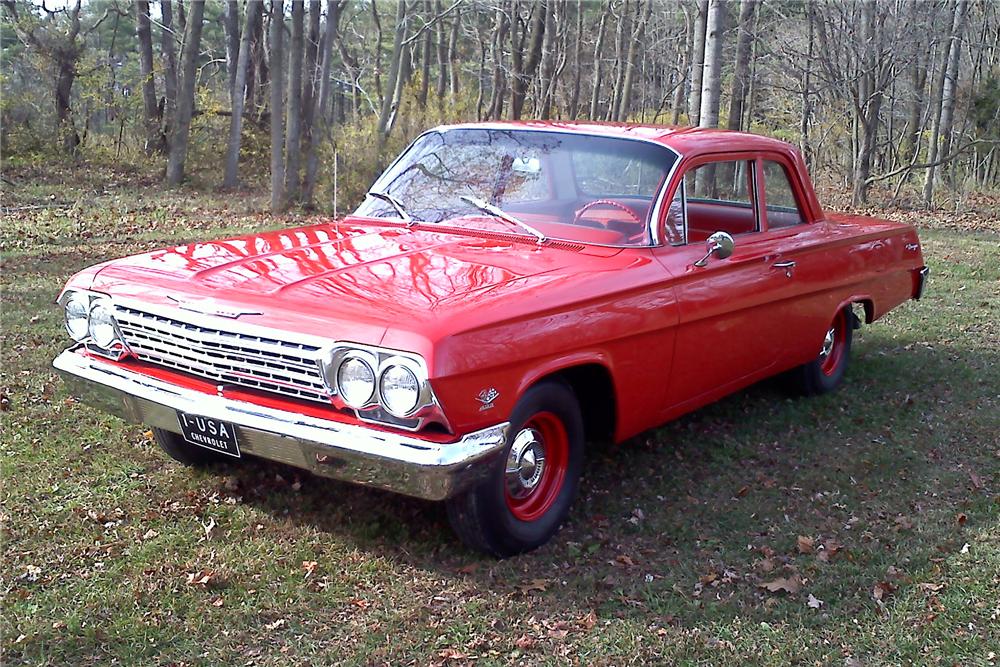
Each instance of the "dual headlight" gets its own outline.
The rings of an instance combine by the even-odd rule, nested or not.
[[[424,381],[425,373],[420,363],[408,357],[394,356],[360,350],[349,350],[338,354],[334,354],[327,367],[327,380],[346,405],[355,409],[363,409],[379,405],[394,416],[401,418],[408,417],[424,405],[425,400]]]
[[[109,351],[117,345],[122,343],[110,302],[106,297],[77,291],[66,293],[63,298],[65,324],[68,334],[77,342],[90,342],[101,350]]]

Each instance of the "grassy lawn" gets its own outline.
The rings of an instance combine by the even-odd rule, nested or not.
[[[19,190],[23,199],[3,204],[77,202],[71,205],[5,211],[2,233],[2,524],[2,661],[6,664],[579,664],[999,664],[1000,652],[1000,224],[991,223],[920,230],[932,276],[928,294],[859,332],[844,390],[818,399],[791,399],[774,383],[761,384],[619,447],[601,447],[590,453],[581,494],[568,524],[549,546],[503,563],[471,553],[454,540],[440,506],[313,477],[282,465],[254,462],[197,473],[174,464],[156,449],[144,427],[125,424],[69,400],[49,362],[68,343],[54,299],[68,275],[96,261],[187,240],[293,223],[256,213],[261,200],[245,193],[231,196],[162,192],[125,173],[66,188],[55,180]]]

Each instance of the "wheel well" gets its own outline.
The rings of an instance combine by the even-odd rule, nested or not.
[[[558,379],[568,383],[579,401],[587,440],[611,439],[614,435],[617,407],[612,377],[608,369],[601,364],[594,363],[575,366],[563,369],[540,379],[539,381]]]
[[[861,305],[864,311],[864,322],[867,324],[871,324],[874,320],[874,305],[872,300],[868,299],[861,299],[854,302],[854,304]]]

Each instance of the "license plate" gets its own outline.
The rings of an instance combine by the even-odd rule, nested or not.
[[[238,445],[235,426],[231,423],[211,418],[187,414],[178,411],[177,415],[184,439],[188,442],[216,452],[239,458],[241,456]]]

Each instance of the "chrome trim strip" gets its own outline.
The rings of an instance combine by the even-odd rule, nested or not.
[[[415,436],[337,422],[193,391],[88,357],[71,348],[60,354],[52,363],[64,378],[72,393],[86,403],[128,420],[178,433],[177,410],[217,419],[236,425],[242,452],[309,470],[315,474],[380,488],[431,500],[441,500],[460,492],[484,477],[505,448],[509,423],[504,422],[465,435],[451,443],[438,443]]]

